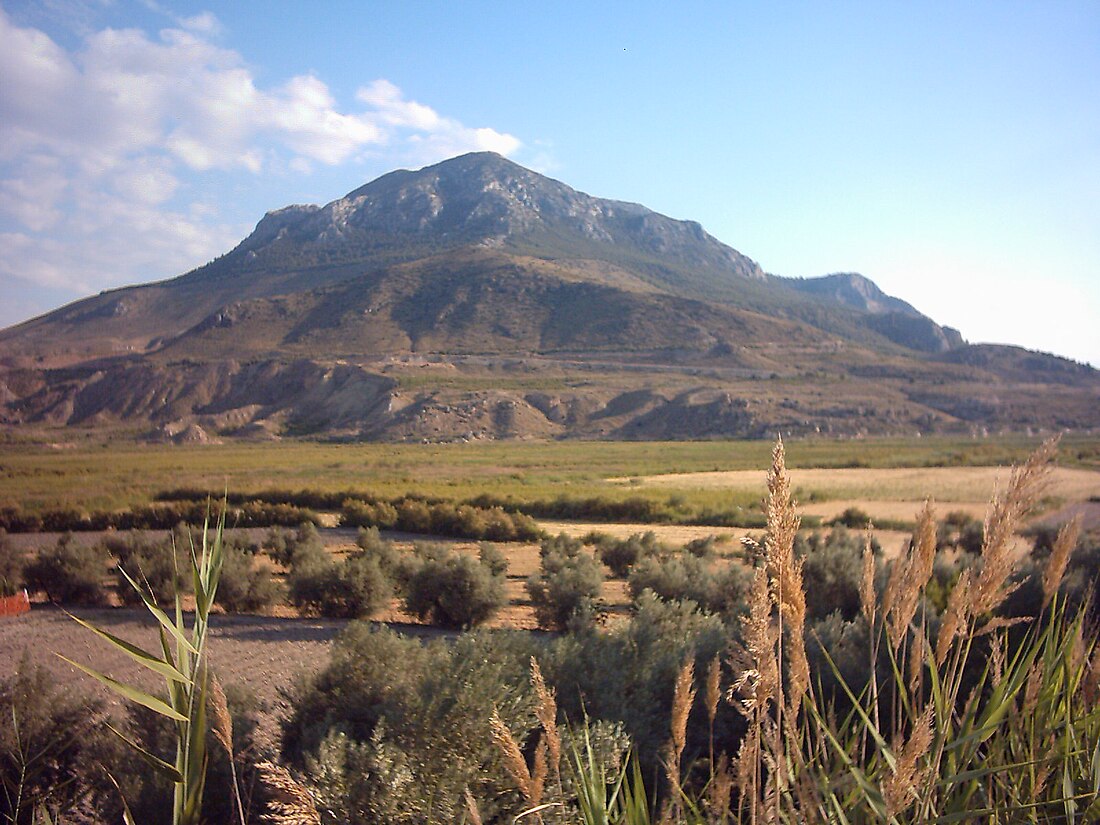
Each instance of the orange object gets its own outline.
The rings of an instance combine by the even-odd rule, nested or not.
[[[30,603],[27,591],[25,589],[20,593],[12,596],[4,597],[0,597],[0,617],[5,616],[12,616],[24,613],[29,612],[30,608]]]

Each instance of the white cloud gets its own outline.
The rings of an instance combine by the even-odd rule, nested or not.
[[[381,121],[398,130],[412,131],[407,138],[409,144],[417,148],[417,159],[427,162],[470,151],[493,151],[506,155],[516,152],[523,145],[515,136],[488,128],[469,128],[454,120],[441,116],[428,106],[405,99],[400,89],[387,80],[379,79],[357,91],[357,99],[373,107]]]
[[[87,37],[84,51],[71,56],[39,30],[16,27],[0,8],[0,73],[6,80],[0,87],[0,157],[12,159],[30,150],[49,150],[63,157],[92,156],[87,168],[101,173],[129,161],[136,154],[167,151],[188,167],[200,171],[241,167],[257,172],[258,145],[272,141],[304,159],[332,165],[344,162],[364,148],[406,140],[470,151],[484,148],[511,154],[522,145],[516,137],[487,128],[470,128],[418,102],[406,100],[398,86],[380,79],[360,89],[356,98],[368,107],[362,112],[341,112],[325,82],[313,76],[297,76],[269,92],[257,88],[251,73],[238,53],[211,44],[198,30],[164,29],[154,41],[141,31],[106,29]]]
[[[197,15],[179,20],[179,25],[188,30],[205,34],[216,35],[221,33],[222,28],[220,23],[214,14],[208,11],[204,11]]]
[[[0,7],[0,250],[0,275],[82,292],[178,273],[223,252],[242,236],[242,225],[227,226],[214,200],[187,202],[216,187],[229,172],[258,173],[268,169],[307,174],[317,165],[336,166],[382,150],[394,160],[432,162],[467,151],[487,149],[510,155],[522,146],[516,137],[488,128],[470,128],[404,96],[400,88],[383,79],[360,88],[353,111],[342,108],[326,84],[314,75],[295,76],[281,84],[261,89],[241,54],[211,42],[222,30],[216,17],[208,12],[182,19],[149,0],[145,4],[173,22],[154,36],[137,29],[105,29],[85,34],[80,49],[70,52],[37,28],[16,25]]]
[[[130,165],[114,177],[113,184],[115,191],[129,200],[148,205],[160,204],[170,199],[176,191],[180,182],[170,170],[167,161],[150,158],[141,158]]]
[[[313,76],[294,77],[278,93],[267,100],[261,119],[283,132],[287,144],[303,157],[329,164],[338,164],[349,158],[360,147],[384,142],[384,132],[368,116],[343,114],[336,111],[333,100],[326,85]]]
[[[79,294],[89,294],[112,286],[153,280],[180,273],[223,252],[240,239],[243,227],[211,225],[204,216],[167,210],[150,209],[146,204],[120,198],[108,192],[91,192],[80,195],[79,209],[65,221],[65,235],[33,235],[22,232],[0,233],[0,275],[23,282],[70,290]]]
[[[64,216],[58,204],[68,187],[68,180],[62,169],[62,164],[53,157],[42,155],[31,155],[26,158],[15,176],[0,181],[0,214],[5,214],[15,219],[17,223],[35,232],[40,232],[55,226]]]
[[[207,11],[188,17],[178,15],[154,0],[143,0],[143,6],[163,16],[185,30],[211,35],[219,35],[222,31],[222,27],[220,22],[212,12]]]

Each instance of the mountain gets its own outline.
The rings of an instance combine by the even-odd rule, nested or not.
[[[121,428],[169,437],[306,434],[363,438],[434,439],[539,436],[679,438],[764,435],[776,431],[852,433],[1096,426],[1097,372],[1051,356],[985,353],[857,273],[794,280],[767,274],[756,262],[712,237],[696,222],[674,220],[635,204],[592,197],[493,154],[477,152],[416,171],[393,171],[324,206],[293,205],[268,213],[236,248],[204,266],[168,281],[108,291],[0,332],[0,422],[8,426]],[[1049,384],[1064,398],[1048,410]]]

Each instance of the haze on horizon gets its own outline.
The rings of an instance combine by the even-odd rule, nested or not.
[[[780,276],[811,276],[854,270],[972,340],[1012,343],[1100,365],[1100,96],[1100,7],[1091,2],[930,4],[907,8],[858,3],[835,6],[645,3],[627,15],[577,4],[502,12],[485,3],[425,9],[407,4],[369,10],[358,3],[327,3],[324,14],[250,3],[201,5],[153,0],[0,2],[0,325],[10,325],[102,289],[172,277],[230,250],[268,210],[297,202],[325,203],[394,168],[416,168],[467,151],[490,149],[593,195],[636,202],[673,217],[698,220],[710,233]]]

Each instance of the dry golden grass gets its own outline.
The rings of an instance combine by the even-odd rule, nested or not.
[[[762,531],[739,528],[714,526],[625,523],[602,523],[560,520],[541,519],[537,522],[543,530],[552,535],[563,533],[571,537],[581,537],[593,531],[606,534],[618,539],[623,539],[639,533],[654,532],[660,542],[672,545],[682,545],[693,540],[711,536],[728,537],[734,544],[743,536]]]
[[[1009,467],[936,467],[932,468],[854,469],[803,469],[794,471],[795,481],[794,497],[799,503],[800,512],[812,514],[813,510],[803,504],[813,498],[860,500],[868,502],[915,502],[911,516],[926,498],[933,498],[942,510],[947,503],[970,503],[978,508],[977,514],[984,513],[989,501],[997,491],[1007,486],[1010,475]],[[734,492],[758,490],[762,499],[766,491],[766,474],[758,470],[739,470],[724,472],[681,473],[639,477],[630,481],[637,486],[685,489],[726,489]],[[1071,501],[1081,501],[1100,494],[1100,471],[1072,468],[1057,468],[1052,472],[1048,495]],[[628,479],[612,479],[625,484]]]

